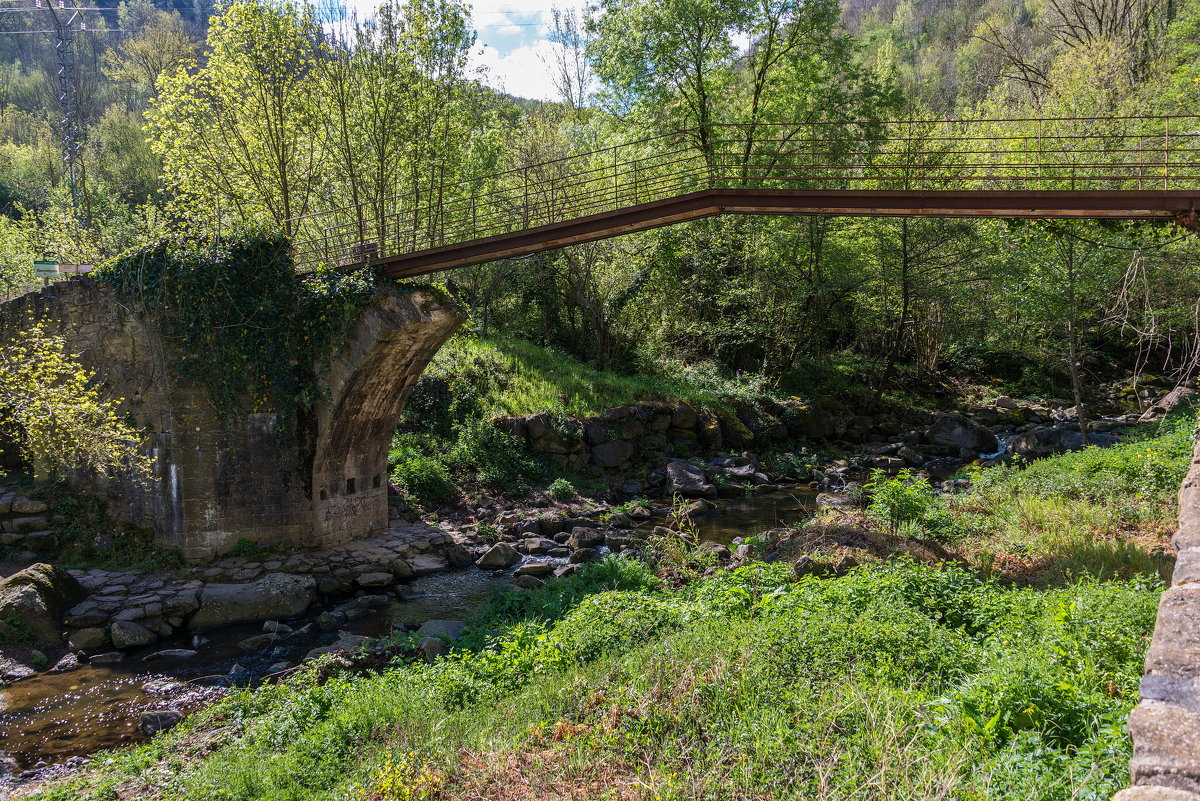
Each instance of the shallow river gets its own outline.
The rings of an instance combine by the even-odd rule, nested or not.
[[[162,658],[143,663],[145,655],[168,648],[191,648],[190,635],[180,635],[143,650],[128,652],[122,663],[84,667],[56,675],[42,673],[0,691],[0,753],[14,757],[23,770],[42,762],[56,765],[72,757],[147,739],[137,727],[140,711],[162,705],[142,687],[151,681],[169,679],[183,682],[202,695],[208,686],[254,685],[276,661],[298,662],[309,649],[334,640],[333,633],[286,639],[278,648],[246,654],[235,643],[263,630],[257,625],[243,625],[205,634],[209,639],[197,656],[187,659]],[[462,620],[468,618],[496,587],[509,583],[510,574],[495,578],[487,571],[473,569],[428,576],[405,585],[405,597],[343,627],[350,633],[378,636],[398,627],[415,626],[432,619]],[[700,539],[729,544],[733,539],[802,520],[813,512],[815,495],[807,491],[791,490],[720,501],[719,508],[695,519]],[[295,627],[315,617],[315,611]]]

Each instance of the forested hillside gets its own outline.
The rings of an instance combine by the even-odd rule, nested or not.
[[[6,3],[0,25],[0,271],[8,295],[33,285],[32,258],[95,264],[147,239],[264,226],[291,234],[305,214],[399,194],[434,195],[456,180],[462,193],[487,174],[679,129],[695,130],[684,146],[706,155],[720,148],[720,122],[781,135],[804,123],[941,118],[988,119],[1195,113],[1200,92],[1200,3],[1190,0],[1047,0],[1043,2],[782,2],[759,7],[709,0],[667,3],[604,0],[584,16],[563,12],[551,32],[559,48],[548,64],[563,97],[557,104],[522,101],[487,90],[467,58],[475,41],[466,5],[448,0],[385,2],[373,18],[357,20],[332,3],[304,6],[257,0],[208,7],[133,0],[74,20],[69,161],[64,158],[65,111],[53,49],[50,10]],[[1166,225],[830,218],[745,218],[697,222],[455,272],[449,287],[471,312],[474,329],[558,347],[601,368],[673,377],[685,373],[758,376],[763,386],[797,391],[839,369],[881,391],[945,374],[1003,380],[1027,392],[1084,394],[1091,380],[1147,371],[1183,380],[1195,369],[1199,280],[1195,240]]]

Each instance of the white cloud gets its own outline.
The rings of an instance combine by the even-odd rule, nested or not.
[[[542,58],[548,59],[553,44],[545,39],[539,39],[504,54],[492,46],[476,47],[472,55],[472,66],[482,67],[487,70],[484,80],[490,86],[517,96],[548,101],[557,98],[548,65]]]
[[[549,53],[554,46],[548,39],[552,17],[552,4],[566,11],[572,9],[582,13],[585,3],[581,0],[475,0],[471,3],[473,24],[478,32],[478,43],[471,54],[471,66],[485,66],[488,71],[487,84],[517,96],[543,100],[556,98],[548,66],[541,58],[549,59]],[[378,4],[378,0],[347,0],[347,5],[361,17],[370,16]]]

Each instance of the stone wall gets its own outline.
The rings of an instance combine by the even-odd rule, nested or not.
[[[228,551],[241,538],[265,545],[329,546],[386,529],[387,521],[386,459],[389,440],[408,393],[428,361],[461,322],[457,310],[422,292],[408,294],[391,287],[380,287],[323,379],[327,400],[301,418],[292,436],[279,437],[273,413],[223,414],[214,407],[203,387],[192,385],[172,373],[167,343],[132,313],[122,307],[109,287],[84,277],[55,284],[0,306],[0,336],[31,319],[43,319],[97,375],[106,394],[124,399],[125,410],[150,434],[148,449],[154,463],[154,480],[146,487],[89,476],[74,476],[74,480],[105,497],[116,519],[153,529],[164,545],[177,548],[190,560],[205,560]]]
[[[1179,528],[1172,541],[1178,556],[1170,587],[1163,593],[1141,685],[1141,701],[1131,714],[1128,725],[1134,748],[1131,770],[1132,787],[1117,794],[1114,801],[1200,801],[1200,441],[1196,442],[1191,467],[1181,489]]]

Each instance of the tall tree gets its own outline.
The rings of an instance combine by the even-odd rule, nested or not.
[[[203,65],[188,61],[176,73],[159,76],[159,94],[146,113],[153,147],[162,158],[169,180],[183,202],[186,215],[219,223],[221,214],[231,212],[238,221],[271,224],[291,235],[294,225],[291,220],[309,211],[321,175],[315,78],[320,36],[310,8],[263,0],[237,0],[211,19]]]

